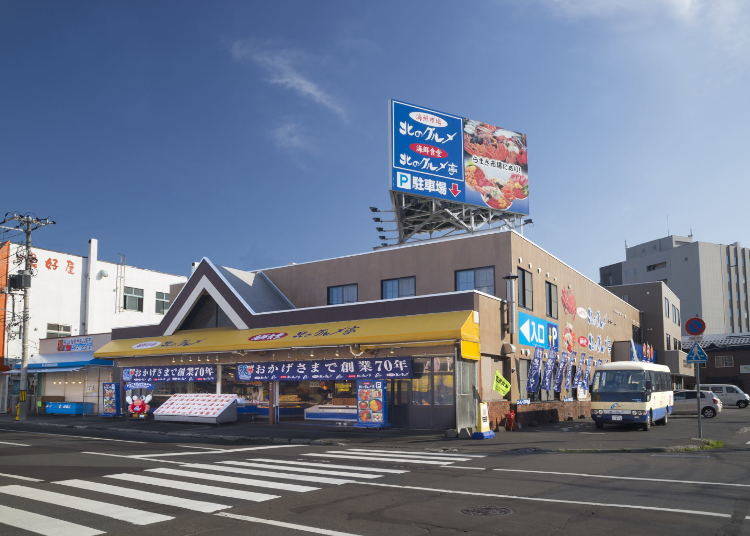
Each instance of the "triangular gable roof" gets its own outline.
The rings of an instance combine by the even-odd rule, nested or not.
[[[223,273],[209,259],[204,257],[200,262],[179,293],[159,325],[159,331],[164,335],[171,335],[178,329],[200,297],[205,292],[213,299],[237,329],[247,329],[252,324],[251,320],[255,312],[243,297],[227,280]]]

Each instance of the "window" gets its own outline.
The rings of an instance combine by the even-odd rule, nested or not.
[[[726,391],[727,393],[736,394],[739,392],[736,388],[731,386],[727,386],[726,389]]]
[[[59,338],[66,337],[71,335],[71,326],[69,325],[54,324],[48,323],[47,326],[47,331],[46,338]]]
[[[715,368],[728,368],[734,366],[734,361],[733,356],[715,356]]]
[[[455,272],[455,287],[457,291],[470,290],[478,290],[493,295],[495,294],[494,273],[494,266],[478,268],[473,269],[461,270]]]
[[[671,336],[668,334],[666,334],[666,350],[671,350]]]
[[[656,271],[654,270],[665,268],[667,265],[667,263],[668,262],[664,261],[656,264],[649,265],[646,267],[646,271]]]
[[[545,282],[546,306],[546,312],[547,316],[553,318],[558,319],[558,291],[557,286],[549,282]]]
[[[345,285],[328,287],[328,304],[331,305],[346,303],[356,302],[358,298],[358,288],[357,284]]]
[[[718,386],[710,386],[712,387],[707,387],[707,390],[709,390],[715,393],[716,394],[724,394],[724,387]]]
[[[381,280],[381,299],[390,299],[409,296],[415,296],[415,282],[416,278],[412,276],[394,279]]]
[[[674,349],[677,350],[681,350],[681,341],[676,338],[675,337],[673,341],[674,343]]]
[[[518,268],[518,302],[519,306],[528,309],[533,309],[533,282],[531,273],[521,268]]]
[[[679,324],[679,320],[678,311],[677,307],[674,304],[670,307],[672,307],[672,319],[675,324]]]
[[[144,296],[144,290],[132,287],[124,287],[124,292],[123,309],[127,310],[143,312]]]
[[[664,301],[665,315],[668,319],[669,318],[670,312],[670,303],[669,301],[665,296]]]
[[[160,292],[156,291],[155,312],[157,314],[165,314],[169,307],[170,303],[169,298],[169,294],[165,292]]]

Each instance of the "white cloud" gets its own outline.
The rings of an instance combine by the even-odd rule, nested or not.
[[[306,59],[305,55],[297,51],[286,49],[275,49],[259,46],[247,41],[236,41],[231,48],[232,57],[238,61],[251,61],[267,71],[269,83],[289,89],[337,114],[341,119],[346,120],[347,116],[345,108],[331,95],[300,71],[297,65]]]
[[[292,121],[285,121],[271,131],[273,140],[278,147],[283,150],[303,151],[309,153],[315,152],[316,148],[314,143],[311,138],[304,133],[304,129],[299,123]]]

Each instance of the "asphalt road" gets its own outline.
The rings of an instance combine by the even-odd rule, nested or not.
[[[318,534],[334,536],[500,534],[566,535],[571,534],[750,534],[750,465],[749,434],[741,431],[750,414],[737,412],[710,424],[715,436],[724,428],[733,448],[712,451],[677,453],[555,453],[509,454],[495,443],[459,442],[398,444],[350,443],[344,446],[281,445],[220,445],[204,443],[154,442],[0,429],[0,532],[3,536],[37,534],[62,536],[111,535],[268,535]],[[658,427],[649,432],[620,430],[594,431],[591,427],[543,433],[565,435],[565,445],[579,444],[583,449],[598,441],[613,446],[619,437],[630,442],[660,434],[682,436],[694,420],[673,420],[667,428]]]

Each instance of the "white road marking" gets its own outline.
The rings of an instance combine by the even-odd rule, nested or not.
[[[19,446],[28,447],[30,446],[29,444],[10,442],[0,441],[0,445]]]
[[[203,450],[208,450],[212,451],[221,452],[225,450],[225,449],[218,448],[214,447],[206,447],[190,445],[177,445],[178,447],[191,448]]]
[[[380,478],[384,475],[362,473],[339,471],[334,471],[311,468],[295,466],[287,466],[277,465],[273,463],[257,463],[237,461],[223,461],[217,463],[229,465],[234,465],[246,467],[252,467],[269,470],[278,471],[294,471],[300,473],[310,473],[322,475],[340,476],[344,476],[352,478],[358,478],[371,479]],[[279,472],[274,474],[280,476]]]
[[[82,451],[81,454],[87,454],[112,457],[124,458],[132,460],[134,456],[130,455],[115,454],[96,452],[86,451]],[[189,462],[184,462],[168,460],[154,460],[146,458],[142,460],[155,463],[166,464],[171,464],[184,465]]]
[[[341,465],[325,463],[321,463],[284,460],[263,458],[246,458],[250,461],[261,462],[268,462],[278,464],[285,464],[298,466],[342,469],[365,470],[369,472],[375,472],[395,474],[401,474],[409,472],[408,470],[396,469],[391,469],[375,467],[367,467],[348,465]]]
[[[106,478],[111,478],[121,480],[132,483],[139,483],[175,489],[179,489],[192,492],[258,502],[270,500],[279,498],[280,496],[270,494],[213,486],[153,477],[136,474],[121,473],[117,474],[105,475]]]
[[[750,488],[750,484],[724,483],[718,482],[696,481],[669,479],[650,478],[640,477],[615,476],[605,475],[574,473],[559,472],[532,470],[511,469],[492,469],[496,471],[530,473],[583,477],[607,479],[626,480],[641,481],[684,484],[725,486]]]
[[[570,504],[576,506],[592,506],[655,511],[664,512],[726,518],[732,518],[732,514],[695,510],[679,509],[639,505],[634,505],[611,503],[604,503],[575,500],[553,499],[538,497],[532,497],[476,492],[432,488],[412,486],[389,484],[370,482],[355,482],[359,485],[375,486],[402,489],[441,493],[509,499],[514,500],[522,500],[536,502]],[[745,516],[745,519],[750,519],[750,516]]]
[[[327,477],[296,474],[291,474],[260,470],[256,469],[230,466],[224,465],[200,464],[187,464],[182,467],[188,468],[224,472],[247,475],[284,479],[335,485],[339,485],[352,482],[350,479],[340,479]]]
[[[317,487],[290,484],[279,482],[272,482],[264,480],[250,479],[217,474],[212,474],[167,468],[146,469],[147,473],[148,472],[206,480],[229,483],[246,485],[258,487],[284,490],[288,491],[305,492],[321,489]]]
[[[368,449],[352,448],[347,451],[361,452],[384,453],[391,454],[414,454],[427,456],[444,457],[449,457],[453,458],[457,457],[468,458],[482,458],[487,456],[485,455],[477,455],[458,453],[436,452],[431,452],[391,450]]]
[[[10,474],[4,473],[0,473],[0,477],[5,477],[17,479],[26,481],[35,482],[43,482],[43,480],[24,476]]]
[[[383,453],[374,453],[375,456],[391,458],[395,460],[406,459],[425,459],[422,455],[409,454]],[[455,457],[451,458],[443,457],[433,457],[427,459],[448,463],[452,463],[456,461],[471,461],[471,458]],[[357,452],[352,449],[348,450],[334,450],[326,451],[326,453],[339,454],[349,454],[365,456],[369,456],[368,452]]]
[[[23,529],[27,531],[46,536],[94,536],[105,534],[105,532],[88,527],[42,515],[5,506],[0,505],[0,524]]]
[[[461,469],[472,470],[484,470],[487,468],[481,467],[468,467],[464,466],[446,465],[445,468]]]
[[[125,440],[109,438],[105,438],[84,436],[64,434],[51,433],[35,432],[23,430],[19,430],[9,429],[0,428],[0,431],[8,431],[15,432],[21,434],[26,434],[45,435],[52,436],[67,437],[79,439],[86,439],[106,441],[110,441],[130,443],[144,444],[149,442],[143,441],[129,440]]]
[[[221,512],[214,515],[238,520],[256,523],[271,525],[305,532],[309,532],[324,536],[359,536],[355,534],[302,525],[272,520],[258,518],[225,512]]]
[[[213,454],[217,453],[216,451],[194,452],[179,451],[179,452],[132,455],[128,457],[140,459],[143,458],[180,456],[192,456],[204,454]],[[224,449],[219,452],[221,453],[228,453],[249,451],[282,448],[298,448],[308,445],[298,445],[280,445],[264,446],[229,449]]]
[[[404,458],[394,459],[396,458],[386,458],[370,456],[365,456],[337,454],[317,453],[307,453],[302,456],[325,457],[330,458],[347,459],[371,461],[381,461],[403,463],[413,463],[445,466],[453,462],[448,462],[432,460],[419,460]]]
[[[0,486],[0,492],[14,496],[79,510],[131,523],[137,525],[146,525],[173,519],[173,517],[142,510],[84,498],[18,485]]]
[[[211,513],[230,508],[231,506],[156,493],[135,489],[94,482],[75,479],[53,482],[56,484],[103,493],[164,505],[187,509],[194,511],[206,513]]]

